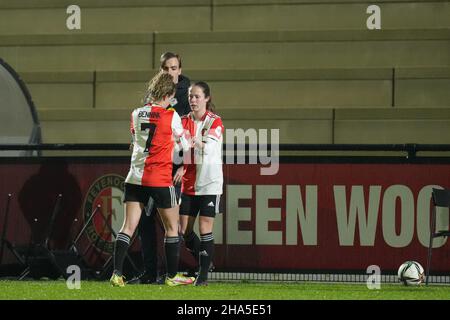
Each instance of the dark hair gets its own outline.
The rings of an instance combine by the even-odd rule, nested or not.
[[[182,66],[182,63],[181,58],[178,54],[170,52],[166,52],[162,54],[160,58],[160,69],[162,70],[166,70],[166,66],[165,65],[167,61],[168,60],[176,57],[179,63],[179,68],[183,67]]]
[[[162,100],[164,96],[169,96],[175,93],[176,89],[176,85],[173,83],[173,79],[171,75],[167,73],[161,71],[155,75],[149,82],[147,91],[144,99],[144,103],[152,102],[156,102]]]
[[[190,86],[192,87],[197,86],[201,88],[204,94],[205,98],[209,97],[209,99],[206,105],[206,109],[211,112],[215,113],[215,106],[212,101],[211,91],[209,86],[206,82],[201,81],[197,82],[196,82]]]

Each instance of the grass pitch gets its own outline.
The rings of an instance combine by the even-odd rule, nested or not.
[[[128,285],[123,288],[112,288],[108,282],[82,281],[80,289],[68,289],[65,280],[49,281],[14,281],[0,280],[0,300],[7,300],[450,300],[450,285],[431,285],[427,287],[423,285],[415,287],[406,287],[401,284],[381,284],[380,290],[369,290],[365,284],[329,283],[300,282],[294,283],[276,282],[264,283],[242,282],[212,282],[206,287],[183,286],[175,287],[170,287],[162,285]]]

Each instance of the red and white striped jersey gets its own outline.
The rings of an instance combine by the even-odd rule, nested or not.
[[[157,187],[165,187],[173,185],[172,177],[173,155],[176,141],[179,141],[182,145],[183,150],[189,150],[189,144],[183,133],[184,132],[179,115],[173,110],[168,110],[160,106],[148,104],[140,108],[135,109],[131,115],[131,121],[130,130],[132,135],[133,147],[130,169],[125,182],[138,185]]]
[[[182,117],[183,128],[189,132],[190,136],[200,138],[204,143],[204,148],[201,150],[196,148],[184,153],[184,168],[186,171],[182,180],[182,192],[189,195],[217,195],[222,194],[223,179],[222,160],[222,153],[223,133],[224,129],[221,118],[217,115],[211,112],[207,111],[200,121],[196,121],[191,113]]]

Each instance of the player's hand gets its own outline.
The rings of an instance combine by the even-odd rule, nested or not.
[[[196,137],[195,136],[192,140],[192,144],[194,148],[197,148],[202,150],[204,147],[204,142],[200,139]]]
[[[178,168],[173,178],[173,181],[174,185],[180,184],[183,176],[186,171],[183,166],[179,168]]]

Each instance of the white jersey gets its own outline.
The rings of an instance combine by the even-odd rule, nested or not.
[[[204,145],[203,149],[195,148],[184,154],[184,168],[186,171],[182,180],[182,192],[189,195],[218,195],[223,193],[222,147],[223,141],[223,133],[224,129],[221,118],[212,112],[207,111],[201,120],[197,121],[194,119],[192,113],[182,117],[183,128],[199,140],[203,141]]]

